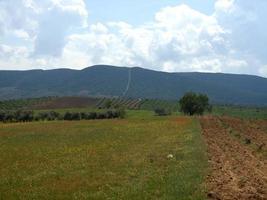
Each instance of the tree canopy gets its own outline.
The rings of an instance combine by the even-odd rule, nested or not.
[[[187,93],[179,100],[180,107],[180,111],[183,112],[183,113],[191,116],[196,114],[199,115],[203,115],[205,111],[211,111],[211,106],[209,103],[209,99],[207,95],[203,94],[198,94],[191,92]]]

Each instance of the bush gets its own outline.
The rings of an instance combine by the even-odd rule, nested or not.
[[[10,112],[6,112],[5,115],[4,120],[2,121],[7,122],[11,122],[15,121],[15,118],[14,113]]]
[[[112,106],[112,101],[108,99],[109,100],[106,100],[104,105],[106,109],[110,109]]]
[[[80,118],[86,120],[88,119],[88,114],[83,112],[81,113],[80,114]]]
[[[114,118],[121,118],[122,119],[126,117],[126,112],[124,108],[121,108],[117,109],[116,113],[116,117]]]
[[[164,116],[171,115],[171,112],[170,111],[163,108],[156,108],[154,111],[157,116]]]
[[[0,121],[4,121],[5,120],[5,116],[6,116],[4,111],[0,111]]]
[[[47,118],[48,121],[59,120],[60,118],[60,114],[54,111],[52,111],[48,113],[48,120]]]
[[[42,112],[38,113],[38,114],[35,118],[36,121],[42,120],[40,121],[46,121],[46,120],[48,121],[61,120],[61,118],[60,114],[54,111],[49,111],[51,112]]]
[[[63,118],[65,120],[72,120],[72,113],[68,112],[66,112]]]
[[[70,120],[68,121],[77,120],[81,120],[81,116],[80,113],[74,113],[66,112],[64,116],[64,120]]]
[[[201,115],[203,115],[205,111],[211,111],[212,109],[211,105],[209,103],[209,99],[207,95],[202,94],[198,94],[191,92],[187,93],[179,100],[180,105],[180,109],[183,113],[191,116],[196,114]]]
[[[42,113],[38,113],[38,116],[36,118],[37,121],[42,120],[43,121],[47,120],[48,116],[48,113],[44,112],[40,112]]]
[[[97,113],[97,115],[96,119],[106,119],[106,114],[104,113]]]
[[[81,120],[81,118],[80,113],[72,113],[72,120]]]
[[[14,114],[14,120],[17,122],[29,122],[33,121],[34,118],[33,111],[16,111]]]
[[[4,111],[0,111],[0,121],[5,122],[24,122],[39,121],[66,120],[70,120],[68,121],[76,120],[80,120],[82,119],[87,120],[102,119],[123,118],[124,118],[126,113],[124,109],[119,109],[115,110],[109,110],[105,112],[98,113],[94,112],[87,112],[89,113],[83,112],[67,112],[62,116],[58,113],[54,111],[46,112],[41,112],[34,116],[34,112],[32,111],[21,111],[21,110],[14,112]]]
[[[92,119],[93,120],[97,118],[97,113],[96,112],[92,112],[88,114],[88,118],[89,120]]]

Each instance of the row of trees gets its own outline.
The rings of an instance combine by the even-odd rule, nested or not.
[[[0,111],[0,121],[3,122],[25,122],[40,121],[44,121],[65,120],[71,121],[78,120],[86,120],[103,119],[124,118],[125,116],[125,111],[122,109],[117,109],[115,110],[110,110],[103,112],[67,112],[63,114],[54,111],[46,112],[41,112],[36,114],[35,115],[33,111],[17,111],[13,112],[9,111]]]

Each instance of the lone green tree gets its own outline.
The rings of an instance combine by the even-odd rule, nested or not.
[[[205,111],[211,111],[211,106],[209,103],[209,99],[207,95],[203,94],[198,94],[191,92],[187,93],[179,100],[180,107],[180,111],[187,115],[191,115],[190,116],[197,114],[198,115],[203,115]]]

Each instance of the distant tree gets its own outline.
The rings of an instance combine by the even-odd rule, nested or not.
[[[211,106],[209,103],[209,99],[207,95],[201,94],[197,94],[192,92],[188,92],[190,93],[186,93],[179,101],[181,113],[182,111],[183,113],[191,116],[196,114],[200,115],[203,115],[205,111],[211,111]]]

